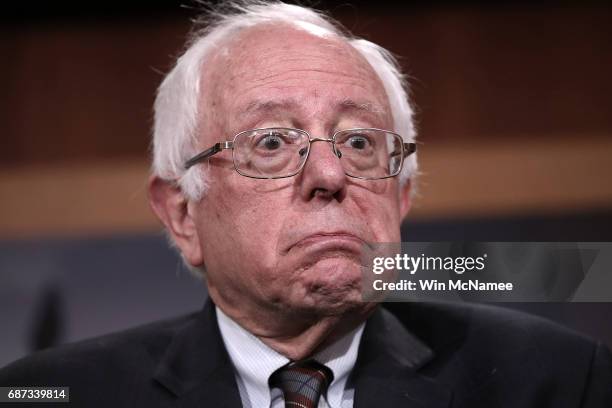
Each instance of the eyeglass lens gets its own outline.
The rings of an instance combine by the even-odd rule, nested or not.
[[[237,171],[245,176],[261,178],[277,178],[295,175],[301,170],[308,156],[310,147],[309,137],[307,133],[296,129],[282,128],[271,128],[247,131],[238,134],[234,141],[233,159]],[[381,130],[373,129],[350,129],[335,133],[335,144],[334,149],[346,174],[353,177],[373,179],[386,177],[397,174],[401,166],[403,141],[398,135]]]

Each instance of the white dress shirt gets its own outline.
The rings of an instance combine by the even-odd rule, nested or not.
[[[242,402],[244,408],[284,408],[284,401],[281,390],[277,388],[270,390],[268,380],[272,373],[289,362],[290,360],[273,350],[222,312],[219,308],[216,308],[216,314],[222,338],[231,360],[236,370],[236,378]],[[353,408],[354,389],[347,382],[350,373],[356,361],[359,345],[365,324],[362,324],[325,349],[313,355],[314,359],[330,368],[334,374],[334,378],[328,389],[326,394],[321,397],[318,408]]]

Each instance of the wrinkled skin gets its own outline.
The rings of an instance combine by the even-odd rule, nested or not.
[[[276,350],[292,358],[303,358],[364,320],[375,305],[361,302],[360,254],[368,242],[400,242],[400,222],[409,209],[409,186],[400,187],[397,178],[367,181],[346,177],[328,142],[315,142],[303,171],[295,177],[275,180],[259,180],[241,176],[233,169],[231,151],[225,150],[201,165],[207,173],[209,188],[200,202],[186,201],[178,190],[157,179],[151,181],[152,206],[170,230],[184,257],[193,266],[206,265],[206,278],[211,298],[224,312]],[[373,127],[393,130],[389,102],[381,82],[367,62],[351,47],[337,39],[322,38],[289,27],[266,25],[243,31],[214,52],[204,67],[202,77],[204,91],[201,96],[200,148],[204,149],[221,140],[229,140],[240,131],[254,128],[278,126],[304,129],[314,137],[330,137],[335,130],[359,127]]]

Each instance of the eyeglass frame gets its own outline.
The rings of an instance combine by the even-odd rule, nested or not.
[[[293,177],[300,173],[303,169],[309,157],[312,143],[320,141],[331,143],[334,154],[340,159],[341,157],[340,151],[336,150],[336,136],[340,133],[350,131],[379,131],[391,134],[398,137],[402,140],[401,147],[401,161],[395,174],[374,178],[355,176],[349,174],[344,170],[346,176],[358,179],[369,180],[378,180],[396,177],[401,171],[403,167],[404,159],[416,152],[416,143],[412,142],[404,142],[402,137],[398,133],[378,128],[352,128],[339,130],[334,133],[331,138],[312,138],[310,134],[304,130],[295,128],[279,127],[271,127],[267,128],[258,128],[242,131],[236,134],[232,140],[219,142],[190,158],[184,164],[184,169],[187,170],[202,161],[224,150],[232,149],[232,161],[235,171],[242,176],[257,179],[277,179]],[[234,145],[237,138],[244,134],[259,131],[272,130],[277,129],[296,131],[305,134],[308,138],[308,148],[306,156],[300,166],[294,173],[287,175],[271,177],[262,177],[247,175],[238,170],[234,156]]]

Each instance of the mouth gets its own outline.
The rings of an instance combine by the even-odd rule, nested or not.
[[[305,249],[319,251],[331,251],[335,250],[352,252],[358,254],[362,252],[364,247],[369,245],[365,241],[356,235],[346,232],[326,232],[324,233],[317,233],[309,235],[301,239],[289,248],[289,250],[298,249]]]

